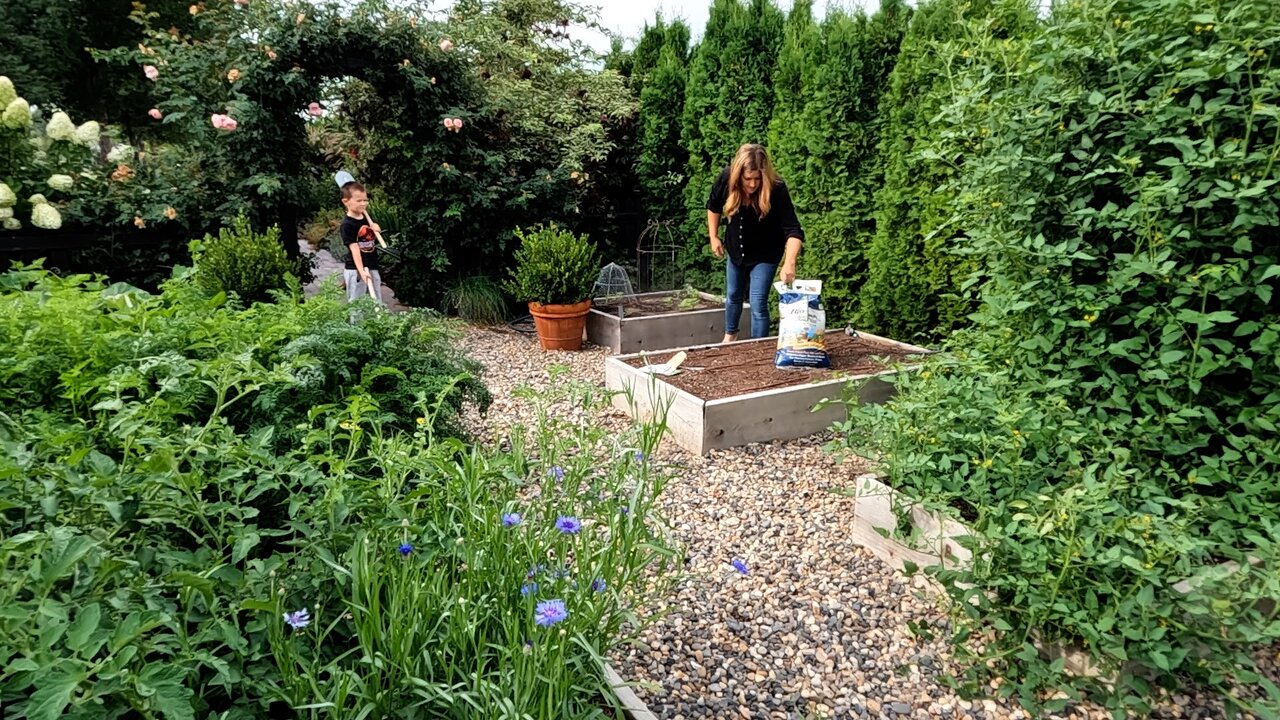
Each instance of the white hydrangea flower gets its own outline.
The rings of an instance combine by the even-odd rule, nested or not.
[[[15,218],[8,218],[3,220],[3,228],[6,230],[13,231],[20,230],[22,226],[21,222]]]
[[[36,205],[49,203],[48,202],[47,198],[42,194],[37,193],[30,196],[28,202],[34,206]]]
[[[14,192],[7,184],[0,182],[0,207],[11,207],[16,204],[17,198]]]
[[[0,117],[0,124],[11,129],[24,129],[30,127],[32,122],[31,115],[31,108],[26,100],[19,97],[8,103]]]
[[[62,218],[56,208],[46,202],[37,204],[33,207],[31,223],[36,227],[49,230],[55,230],[61,227]]]
[[[47,136],[53,140],[71,142],[75,140],[76,127],[66,112],[59,111],[54,113],[48,123],[45,131]]]
[[[6,106],[18,97],[12,82],[7,76],[0,76],[0,106]]]
[[[107,162],[115,164],[127,164],[133,162],[135,153],[134,148],[127,144],[119,144],[112,147],[106,156]]]
[[[62,191],[69,191],[73,186],[73,179],[70,175],[56,174],[49,177],[47,181],[48,185],[55,190]]]
[[[74,135],[76,141],[86,146],[91,146],[95,144],[99,141],[101,130],[99,123],[95,121],[88,121],[76,128]]]
[[[9,207],[0,207],[0,220],[3,220],[11,218],[14,216],[14,212],[13,208]]]

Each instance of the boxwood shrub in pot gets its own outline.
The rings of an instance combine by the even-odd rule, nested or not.
[[[515,235],[522,244],[515,254],[515,264],[506,287],[519,301],[527,302],[543,349],[580,350],[586,317],[591,305],[590,296],[599,268],[598,252],[585,235],[577,235],[552,223],[516,230]]]

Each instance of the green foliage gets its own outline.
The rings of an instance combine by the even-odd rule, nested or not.
[[[685,102],[685,88],[687,73],[686,60],[688,28],[677,22],[660,29],[663,40],[656,63],[639,94],[640,104],[637,135],[639,150],[636,167],[644,209],[649,217],[669,221],[679,220],[685,214],[682,196],[688,165],[688,154],[680,142],[680,126],[673,119],[679,117]]]
[[[75,116],[85,116],[123,125],[126,137],[131,136],[133,127],[150,123],[145,114],[146,79],[135,72],[95,62],[88,48],[132,47],[142,40],[140,28],[129,19],[131,0],[10,0],[0,5],[0,26],[6,29],[5,42],[0,44],[0,72],[11,77],[32,103],[41,107],[66,110]],[[146,5],[165,25],[187,29],[191,23],[188,0],[150,0]]]
[[[1280,594],[1279,491],[1280,319],[1275,301],[1280,263],[1272,238],[1280,219],[1279,119],[1280,70],[1274,63],[1280,16],[1255,3],[1205,4],[1179,0],[1119,0],[1060,4],[1038,34],[1002,39],[990,31],[1004,21],[978,18],[958,26],[957,44],[939,49],[953,94],[932,119],[939,127],[919,150],[936,163],[964,155],[939,190],[955,204],[948,224],[963,235],[963,250],[986,269],[974,329],[953,336],[949,354],[900,379],[897,398],[885,407],[860,409],[851,420],[852,443],[879,452],[890,483],[933,509],[959,514],[972,528],[973,567],[936,573],[956,601],[960,640],[993,631],[964,678],[968,691],[979,691],[994,674],[1029,708],[1058,709],[1065,700],[1045,701],[1051,688],[1089,696],[1119,712],[1147,713],[1158,690],[1195,684],[1221,689],[1230,706],[1248,708],[1257,701],[1251,651],[1280,639],[1274,600]],[[1067,675],[1061,663],[1042,659],[1031,640],[1082,647],[1102,671],[1096,679]],[[1277,713],[1275,687],[1270,700],[1258,716]]]
[[[0,696],[7,710],[29,718],[109,718],[144,712],[161,718],[360,717],[489,717],[494,706],[536,719],[597,717],[610,697],[597,663],[627,630],[639,631],[645,584],[663,593],[678,562],[651,510],[668,475],[659,467],[634,460],[635,452],[651,453],[662,430],[654,424],[626,434],[555,420],[509,429],[510,451],[470,448],[435,431],[469,375],[455,364],[437,394],[419,396],[406,424],[389,412],[369,380],[413,368],[366,364],[364,381],[341,382],[317,405],[251,429],[239,417],[266,394],[308,385],[340,359],[287,351],[299,335],[346,324],[346,307],[334,297],[238,310],[205,298],[186,280],[174,280],[158,295],[25,269],[2,277],[0,338],[32,338],[0,363]],[[452,336],[425,315],[381,316],[378,321],[413,326],[418,348],[448,354]],[[609,403],[598,390],[561,379],[552,397],[525,396],[542,419],[549,404],[570,398],[595,412]],[[533,623],[535,602],[563,599],[569,616],[551,629]],[[583,530],[570,536],[553,527],[561,514],[580,518]],[[307,628],[288,628],[283,617],[305,607],[311,618]],[[520,524],[505,528],[502,515],[520,513]],[[527,572],[539,588],[522,594]],[[376,326],[349,328],[382,336]]]
[[[298,280],[309,281],[309,261],[289,259],[281,243],[279,228],[272,226],[264,234],[254,233],[246,217],[235,218],[230,228],[221,228],[217,236],[207,235],[204,240],[192,243],[192,255],[196,266],[195,277],[198,284],[210,295],[235,293],[245,305],[270,300],[274,291],[282,290]]]
[[[771,127],[771,147],[801,215],[807,236],[799,273],[824,280],[823,302],[832,321],[841,325],[851,321],[859,291],[866,278],[866,249],[875,233],[874,194],[882,185],[882,166],[879,149],[882,127],[880,100],[896,58],[910,12],[902,2],[885,2],[872,18],[835,11],[828,14],[819,29],[807,21],[807,7],[797,3],[780,62],[779,107]],[[803,6],[805,15],[795,18]]]
[[[552,223],[547,226],[539,225],[528,230],[517,229],[515,234],[521,243],[515,254],[515,267],[511,269],[506,288],[518,301],[548,304],[573,304],[589,299],[600,269],[596,250],[585,235],[577,235]]]
[[[721,287],[724,273],[710,252],[706,231],[706,201],[714,180],[743,142],[765,142],[774,106],[773,73],[782,39],[783,15],[769,0],[753,0],[745,6],[737,0],[715,0],[711,7],[708,24],[690,62],[682,124],[682,143],[689,155],[688,181],[685,192],[685,232],[689,242],[680,259],[688,282],[699,288]]]
[[[967,316],[974,308],[974,300],[961,292],[967,278],[981,267],[975,258],[956,255],[961,230],[949,222],[954,199],[937,189],[952,178],[965,159],[962,152],[946,156],[929,155],[921,151],[944,132],[934,117],[950,99],[954,81],[947,74],[953,64],[963,61],[943,54],[962,50],[947,43],[957,37],[962,23],[971,18],[990,18],[983,31],[995,39],[1022,37],[1035,28],[1035,13],[1025,3],[961,2],[954,0],[935,0],[921,5],[903,39],[900,58],[891,75],[883,104],[885,110],[882,155],[885,169],[882,188],[874,195],[877,208],[875,234],[866,253],[867,281],[859,295],[860,324],[877,333],[907,340],[929,341],[967,324]]]
[[[446,292],[445,305],[456,312],[459,317],[473,324],[496,325],[506,321],[508,313],[506,299],[499,284],[489,277],[478,275],[460,279]]]

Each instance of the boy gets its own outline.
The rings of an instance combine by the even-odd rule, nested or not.
[[[378,303],[382,303],[376,234],[382,229],[375,223],[370,223],[366,214],[368,199],[366,188],[353,181],[342,185],[342,203],[347,212],[340,227],[341,237],[350,254],[346,260],[343,275],[349,302],[358,298],[371,287]]]

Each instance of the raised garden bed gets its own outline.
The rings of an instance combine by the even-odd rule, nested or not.
[[[909,563],[919,568],[942,567],[949,569],[963,569],[972,561],[972,552],[960,543],[959,539],[970,533],[969,528],[952,518],[926,511],[920,504],[882,482],[873,473],[856,476],[852,488],[845,488],[843,492],[855,498],[854,511],[849,526],[849,535],[857,543],[897,570],[904,571]],[[1079,647],[1041,641],[1038,633],[1033,632],[1033,642],[1043,655],[1052,660],[1062,659],[1066,673],[1087,677],[1101,677],[1103,672],[1090,654]],[[1195,577],[1169,581],[1172,589],[1180,593],[1191,593],[1198,581]],[[1229,573],[1237,570],[1238,564],[1229,562],[1219,566]],[[1263,601],[1269,613],[1279,598]],[[899,514],[905,517],[909,526],[900,529]]]
[[[722,339],[724,332],[724,299],[710,294],[699,292],[691,294],[684,291],[666,291],[595,300],[587,320],[587,337],[590,342],[608,348],[615,354],[682,347],[717,342]],[[742,335],[750,332],[749,307],[744,303],[739,327]]]
[[[662,364],[676,352],[632,354],[606,358],[605,379],[609,390],[621,391],[612,402],[621,409],[631,410],[646,418],[665,407],[670,436],[678,445],[698,454],[748,443],[792,439],[820,432],[844,417],[845,407],[834,403],[813,411],[822,400],[839,399],[847,382],[869,379],[858,391],[859,402],[880,403],[892,395],[893,386],[876,378],[897,372],[890,364],[930,352],[919,347],[864,333],[853,338],[838,330],[825,335],[833,367],[821,370],[774,368],[775,337],[683,348],[687,355],[676,376],[659,376],[640,371],[645,364]]]

